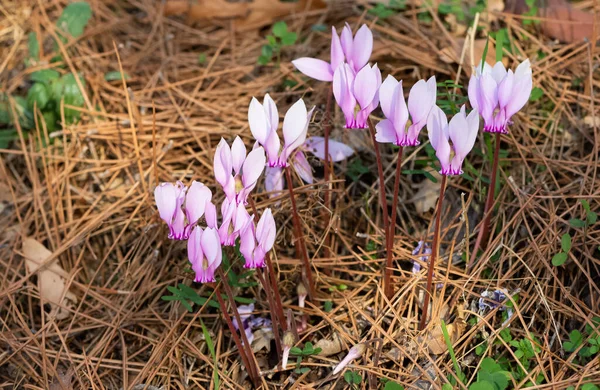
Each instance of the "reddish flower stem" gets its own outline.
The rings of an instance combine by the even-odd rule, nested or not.
[[[271,312],[272,320],[275,321],[277,317],[283,332],[287,331],[287,324],[284,317],[280,294],[278,289],[276,275],[272,263],[269,251],[265,255],[265,260],[268,272],[265,276],[265,282],[270,282],[271,290],[265,285],[262,286],[269,295],[271,293],[275,305],[269,308]],[[257,209],[254,201],[250,196],[249,202],[255,216],[257,215]]]
[[[331,127],[331,109],[333,93],[332,85],[330,86],[328,92],[326,107],[323,120],[324,124],[324,148],[325,152],[324,167],[324,177],[326,185],[324,196],[324,208],[322,214],[326,235],[324,244],[325,258],[329,258],[331,254],[331,239],[328,233],[329,217],[328,213],[331,211],[331,201],[330,182],[331,182],[330,171],[329,140]],[[326,268],[326,272],[330,271]]]
[[[481,227],[472,252],[467,265],[467,270],[470,270],[475,263],[475,261],[479,248],[486,249],[489,233],[491,217],[493,209],[492,209],[494,201],[498,167],[499,163],[499,154],[501,133],[496,133],[494,154],[493,158],[491,178],[484,210],[484,215]]]
[[[233,293],[228,283],[228,280],[221,267],[217,267],[217,271],[221,279],[221,283],[224,287],[235,318],[238,324],[239,330],[243,343],[243,347],[247,356],[248,364],[246,367],[251,378],[257,388],[259,384],[259,369],[253,352],[251,346],[243,329],[243,323],[237,307]],[[224,310],[225,314],[226,310]],[[232,328],[233,324],[231,324]]]
[[[306,247],[302,233],[302,229],[299,216],[297,211],[292,178],[290,170],[291,169],[288,165],[285,169],[287,184],[289,190],[292,207],[293,221],[295,230],[296,240],[295,244],[298,252],[299,252],[302,259],[305,278],[309,297],[314,300],[314,287],[311,268]]]
[[[258,388],[260,383],[259,378],[255,376],[254,364],[251,364],[245,348],[239,337],[231,319],[229,315],[227,307],[221,295],[220,284],[217,284],[215,288],[215,294],[219,303],[224,318],[232,335],[233,340],[237,347],[241,357],[244,365],[255,387]],[[226,284],[227,280],[221,277],[222,284]],[[241,333],[245,335],[245,332],[239,332]],[[246,345],[248,345],[246,340]]]
[[[388,214],[388,209],[385,191],[385,185],[382,162],[381,155],[379,149],[379,144],[376,140],[375,135],[375,129],[373,124],[370,118],[368,118],[368,124],[370,133],[374,147],[375,152],[376,156],[379,180],[380,186],[379,190],[380,196],[380,202],[382,211],[382,215],[384,227],[384,233],[386,236],[386,241],[390,231],[389,227]],[[384,273],[387,274],[387,273],[384,267]]]
[[[257,274],[260,281],[266,293],[273,326],[273,331],[276,345],[277,355],[279,359],[281,359],[283,350],[282,351],[281,340],[279,330],[279,324],[286,321],[277,315],[275,306],[276,306],[270,291],[271,290],[270,286],[265,277],[267,275],[263,275],[264,269],[257,269]]]
[[[432,284],[436,258],[438,254],[439,248],[440,220],[441,222],[442,207],[447,181],[447,176],[443,174],[440,189],[440,193],[435,213],[435,220],[434,233],[432,247],[428,268],[426,290],[423,306],[422,315],[419,326],[419,330],[423,330],[426,327],[429,306],[429,302],[433,297],[433,288]]]
[[[392,268],[393,264],[393,246],[395,235],[396,221],[400,179],[402,165],[403,147],[399,146],[394,185],[394,193],[392,201],[392,208],[388,234],[386,236],[386,265],[384,269],[384,293],[388,299],[392,297],[394,293],[394,288],[391,277],[393,272]]]

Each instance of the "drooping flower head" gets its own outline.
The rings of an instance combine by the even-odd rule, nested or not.
[[[240,251],[245,259],[245,268],[260,268],[264,267],[266,253],[271,250],[274,244],[277,231],[274,219],[272,214],[271,209],[265,209],[255,228],[253,218],[254,217],[250,217],[240,236]]]
[[[380,105],[386,118],[376,125],[376,141],[383,143],[392,143],[398,146],[415,146],[419,144],[418,136],[422,128],[426,125],[429,114],[436,101],[437,89],[435,75],[428,80],[420,80],[414,84],[409,93],[408,102],[408,108],[405,101],[403,92],[402,81],[398,81],[390,74],[382,84],[379,90]],[[410,113],[411,123],[407,130],[406,127],[409,117]]]
[[[333,80],[333,93],[336,101],[342,110],[346,120],[346,127],[350,129],[360,129],[368,127],[367,122],[368,117],[371,112],[376,109],[379,103],[379,97],[378,90],[382,83],[381,77],[381,73],[376,64],[373,66],[366,65],[356,73],[350,64],[344,63],[335,70]]]
[[[479,114],[475,108],[467,117],[464,104],[458,113],[448,123],[446,115],[438,106],[434,106],[427,121],[428,134],[430,142],[435,151],[441,165],[440,173],[444,175],[459,175],[463,173],[462,168],[462,164],[466,156],[474,146],[479,126]],[[452,140],[452,145],[448,142]]]
[[[193,181],[189,189],[179,181],[176,183],[162,183],[157,186],[154,191],[155,199],[160,216],[168,225],[170,232],[168,238],[178,240],[184,240],[188,238],[192,229],[203,216],[208,205],[211,201],[212,193],[209,188],[202,183]],[[182,208],[185,201],[185,214]]]
[[[347,23],[342,31],[341,38],[338,36],[335,27],[332,27],[331,54],[331,59],[329,63],[320,59],[304,57],[292,61],[293,65],[301,72],[311,78],[322,81],[332,81],[335,70],[345,61],[351,66],[355,73],[361,69],[368,63],[373,47],[373,36],[371,30],[365,25],[361,26],[353,39],[351,27]]]
[[[260,147],[256,148],[246,155],[246,149],[241,139],[237,136],[231,147],[222,138],[216,149],[214,159],[214,172],[216,180],[222,187],[228,200],[244,204],[247,202],[247,198],[249,194],[255,186],[258,179],[263,172],[266,160],[264,148]]]
[[[221,211],[222,221],[221,225],[218,229],[218,235],[221,244],[225,246],[234,246],[238,237],[250,218],[250,216],[246,209],[245,205],[242,203],[238,203],[232,200],[224,199],[221,205]]]
[[[202,283],[215,282],[214,274],[217,268],[221,264],[222,258],[222,251],[217,232],[215,229],[209,227],[203,230],[199,225],[193,228],[188,241],[188,257],[193,269],[196,274],[195,281]]]
[[[468,91],[469,100],[474,109],[479,111],[484,120],[484,131],[495,133],[508,133],[507,127],[511,123],[511,117],[524,107],[530,96],[532,89],[532,73],[529,60],[527,59],[518,65],[514,73],[511,69],[506,70],[502,62],[498,62],[492,67],[485,62],[482,69],[481,63],[475,68],[469,82]]]

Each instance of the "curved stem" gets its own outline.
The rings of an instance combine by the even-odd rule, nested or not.
[[[491,178],[484,210],[484,216],[474,248],[471,254],[469,263],[466,270],[470,270],[474,264],[479,248],[485,249],[486,243],[489,235],[489,231],[492,212],[492,208],[494,201],[498,167],[499,163],[500,137],[502,133],[496,133],[494,154],[493,158]]]
[[[399,193],[399,187],[402,164],[403,148],[404,147],[400,146],[398,152],[394,185],[394,193],[392,201],[392,208],[388,234],[386,236],[386,265],[384,271],[384,293],[388,299],[393,296],[394,290],[391,277],[393,272],[392,270],[393,262],[393,246],[395,235],[397,208]]]
[[[389,231],[388,210],[386,197],[385,190],[385,184],[382,164],[381,155],[379,149],[379,143],[377,143],[375,136],[375,129],[371,119],[368,117],[368,124],[370,133],[374,147],[375,152],[376,156],[379,180],[380,186],[379,190],[380,194],[380,199],[384,228],[384,234],[389,237]]]
[[[324,246],[325,252],[325,258],[329,258],[331,254],[331,241],[329,233],[328,235],[329,216],[328,214],[331,209],[331,196],[330,187],[331,183],[330,170],[329,141],[331,126],[331,108],[333,93],[332,85],[330,86],[328,92],[326,107],[324,115],[324,148],[325,152],[324,167],[324,178],[326,185],[324,196],[324,203],[325,207],[323,209],[322,216],[324,224],[326,237],[325,238]],[[329,268],[326,268],[326,272],[328,272]]]
[[[243,323],[235,302],[233,293],[227,281],[228,280],[221,267],[217,267],[217,271],[221,280],[221,284],[223,285],[229,300],[235,318],[239,326],[239,330],[245,351],[246,351],[249,367],[247,366],[248,371],[256,387],[258,387],[259,377],[259,371],[258,366],[256,363],[255,357],[243,327]]]
[[[297,210],[293,187],[293,183],[290,171],[290,167],[288,165],[285,169],[286,178],[291,200],[293,221],[295,230],[297,250],[300,254],[303,264],[303,268],[307,286],[308,294],[311,299],[314,299],[314,288],[311,268],[306,247],[302,233],[302,230],[299,216]]]
[[[244,365],[255,387],[258,388],[259,384],[258,378],[254,376],[254,371],[247,355],[246,349],[240,339],[229,315],[227,307],[221,295],[219,284],[217,284],[215,288],[215,294],[219,303],[223,315],[230,331],[235,344],[236,344]],[[226,279],[221,278],[221,282],[224,284],[226,283]],[[244,334],[246,332],[240,332]]]
[[[279,332],[279,324],[286,321],[277,315],[273,298],[270,286],[265,277],[263,274],[264,270],[262,269],[257,269],[257,274],[260,281],[266,293],[273,326],[273,332],[276,346],[277,354],[278,358],[281,359],[283,350],[281,344],[281,336]]]
[[[442,207],[447,181],[447,176],[443,174],[440,190],[440,194],[435,213],[435,223],[432,250],[428,267],[426,293],[424,299],[422,314],[419,326],[419,330],[424,330],[427,321],[429,305],[429,301],[433,298],[433,288],[432,284],[436,258],[439,250],[439,242],[440,224],[442,211]]]

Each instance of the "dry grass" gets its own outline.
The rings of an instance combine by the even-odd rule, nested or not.
[[[178,304],[161,301],[167,286],[190,282],[184,243],[170,241],[154,207],[152,191],[158,181],[201,180],[213,187],[212,153],[221,136],[231,141],[236,134],[252,145],[246,117],[249,98],[270,92],[282,111],[301,96],[319,109],[309,134],[319,135],[328,85],[302,79],[288,61],[302,55],[327,55],[328,33],[311,32],[311,24],[373,23],[353,2],[335,3],[331,9],[294,15],[285,20],[307,42],[284,50],[281,67],[255,65],[266,32],[255,30],[237,34],[228,22],[191,26],[176,17],[163,18],[159,2],[141,1],[92,1],[94,16],[83,37],[60,48],[67,66],[61,69],[80,72],[88,83],[82,121],[50,135],[43,127],[0,152],[2,211],[0,215],[0,382],[3,388],[60,389],[59,377],[70,379],[72,389],[118,389],[143,384],[166,388],[209,388],[214,367],[202,334],[199,318],[207,324],[216,346],[222,388],[242,388],[248,385],[241,362],[218,312],[205,306],[190,314]],[[577,354],[565,353],[561,345],[572,329],[581,329],[600,313],[600,225],[582,229],[569,228],[568,219],[582,217],[581,199],[589,200],[592,210],[599,211],[598,127],[583,123],[584,116],[597,117],[600,53],[588,43],[564,45],[546,40],[507,15],[499,18],[516,35],[512,59],[533,58],[534,85],[543,89],[545,97],[525,107],[501,146],[509,152],[503,162],[493,240],[468,274],[460,257],[469,243],[473,244],[484,198],[485,182],[451,178],[436,279],[446,283],[434,301],[434,313],[445,312],[446,322],[456,322],[457,306],[464,307],[468,323],[453,345],[462,370],[471,378],[479,361],[473,349],[487,339],[486,356],[514,358],[514,350],[500,340],[499,331],[508,326],[514,338],[536,337],[541,344],[527,379],[512,384],[519,389],[541,372],[545,381],[536,388],[560,389],[588,382],[600,383],[600,366],[597,358],[582,366],[576,362]],[[424,388],[423,380],[438,390],[453,370],[449,354],[429,355],[416,330],[418,293],[425,283],[425,274],[411,274],[411,252],[418,240],[430,240],[431,213],[417,214],[411,201],[419,188],[413,176],[403,174],[398,234],[395,248],[397,293],[386,302],[379,279],[384,253],[365,253],[368,241],[382,242],[375,175],[365,174],[359,182],[338,180],[331,226],[323,226],[320,215],[324,187],[320,184],[300,188],[299,205],[321,297],[308,305],[309,327],[300,340],[316,342],[337,333],[347,348],[361,341],[382,340],[382,356],[376,359],[376,348],[369,348],[358,368],[364,377],[393,379],[409,388]],[[373,26],[377,41],[373,58],[383,70],[409,83],[436,73],[439,81],[456,78],[457,64],[440,61],[443,49],[456,45],[456,38],[437,20],[420,26],[411,10]],[[26,32],[35,31],[49,37],[64,2],[2,2],[0,81],[4,92],[23,95],[30,72],[50,65],[25,68]],[[40,300],[36,275],[27,272],[20,250],[25,236],[44,243],[65,271],[67,285],[78,301],[66,319],[52,318]],[[284,195],[275,215],[280,231],[274,256],[285,307],[298,310],[295,291],[301,261],[293,255],[289,199]],[[344,386],[344,379],[328,377],[332,367],[344,356],[346,349],[336,355],[303,360],[311,372],[302,376],[289,371],[265,374],[264,385],[294,388]],[[473,304],[484,290],[497,288],[520,292],[514,315],[506,325],[496,309],[481,317]],[[375,169],[372,147],[366,134],[345,132],[340,112],[334,114],[334,137],[349,140],[372,173]],[[560,236],[567,231],[574,237],[567,264],[555,268],[549,261],[560,249]],[[119,69],[118,55],[129,78],[126,87],[119,82],[105,82],[103,74]],[[238,293],[257,298],[257,313],[268,316],[265,295],[256,287]],[[387,147],[383,149],[390,195],[395,153]],[[485,178],[490,170],[487,160],[475,154],[469,160]],[[324,231],[331,231],[333,258],[322,258]],[[404,163],[408,169],[425,156],[424,149],[410,150]],[[258,209],[274,204],[263,193],[257,197]],[[264,351],[258,354],[263,372],[271,369]],[[336,168],[337,179],[343,179],[347,162]],[[193,285],[200,293],[211,294],[212,287]],[[333,300],[333,311],[323,312],[323,302]],[[282,86],[285,79],[299,82],[293,88]],[[342,291],[328,289],[342,283],[349,287]],[[206,63],[199,65],[198,54],[206,53]],[[40,148],[40,139],[53,140]],[[481,136],[478,147],[487,150]]]

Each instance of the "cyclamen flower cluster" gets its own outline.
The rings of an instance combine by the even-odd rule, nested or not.
[[[181,182],[174,183],[162,183],[157,186],[154,193],[160,216],[169,226],[169,238],[177,240],[188,240],[188,258],[196,274],[195,281],[203,283],[215,281],[214,274],[222,260],[222,246],[233,246],[240,236],[240,246],[246,261],[244,267],[251,268],[263,267],[266,253],[273,248],[276,232],[276,226],[270,209],[266,209],[258,222],[258,229],[254,225],[254,216],[250,216],[246,209],[247,199],[263,172],[266,160],[264,149],[260,146],[247,154],[245,146],[240,138],[236,137],[231,147],[222,139],[217,147],[214,160],[214,171],[217,182],[222,186],[225,196],[220,208],[221,212],[221,225],[218,224],[216,207],[212,200],[212,191],[202,183],[194,181],[188,190]],[[198,224],[203,216],[207,227],[202,227]]]
[[[467,117],[464,106],[449,122],[441,109],[435,105],[437,90],[435,77],[415,83],[409,93],[407,106],[404,96],[402,82],[389,75],[382,84],[381,73],[376,64],[371,67],[368,63],[373,47],[373,34],[364,24],[353,39],[350,27],[346,24],[340,38],[332,27],[331,52],[331,63],[315,58],[301,58],[291,61],[299,71],[312,78],[324,81],[333,81],[333,94],[346,119],[346,127],[350,129],[368,128],[368,116],[380,105],[385,116],[376,126],[376,140],[381,143],[392,143],[398,146],[415,146],[419,144],[418,136],[422,128],[427,125],[431,144],[434,148],[442,166],[440,173],[447,175],[460,175],[462,163],[474,144],[481,114],[484,120],[484,131],[506,133],[511,117],[523,107],[528,100],[532,89],[532,75],[529,60],[522,62],[515,71],[507,70],[500,61],[493,68],[486,63],[475,68],[468,87],[468,94],[473,110]],[[411,121],[407,129],[409,114]]]
[[[514,73],[510,68],[507,72],[502,62],[497,62],[493,68],[486,63],[475,68],[470,80],[468,88],[469,100],[473,108],[479,111],[484,120],[484,131],[494,133],[508,133],[507,127],[511,122],[511,118],[528,102],[532,89],[532,72],[528,58],[518,65]]]

